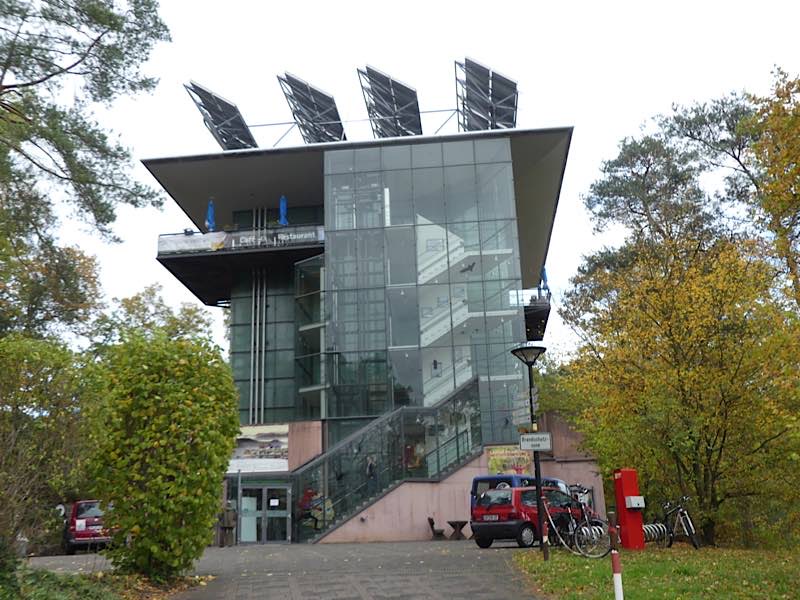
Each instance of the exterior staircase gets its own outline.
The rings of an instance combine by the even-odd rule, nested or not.
[[[432,407],[402,407],[380,417],[293,472],[293,496],[296,500],[294,526],[294,540],[315,543],[405,481],[440,481],[482,452],[478,377],[474,377]]]

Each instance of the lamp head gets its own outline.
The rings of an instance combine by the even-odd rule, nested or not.
[[[546,350],[546,348],[533,342],[527,342],[524,344],[511,350],[512,354],[528,366],[531,367]]]

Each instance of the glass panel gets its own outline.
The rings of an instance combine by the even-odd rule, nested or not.
[[[450,288],[446,285],[427,285],[418,287],[419,318],[420,328],[420,346],[443,345],[448,345],[452,343],[452,329],[450,303]]]
[[[240,529],[240,541],[244,543],[262,541],[262,530],[263,492],[262,488],[251,489],[242,489],[241,507],[239,523]]]
[[[480,165],[476,166],[479,204],[479,213],[480,219],[514,218],[515,214],[512,169],[509,163],[499,163],[490,165]]]
[[[391,288],[386,291],[388,300],[389,346],[417,346],[419,342],[419,327],[417,301],[417,290],[413,287],[406,288]]]
[[[416,226],[417,266],[417,283],[447,283],[449,270],[447,244],[447,231],[443,227],[435,225]]]
[[[464,141],[443,143],[443,155],[444,165],[460,165],[471,164],[474,162],[473,143],[470,139],[470,141]]]
[[[442,151],[441,144],[437,143],[428,143],[426,144],[414,144],[411,146],[412,154],[412,168],[442,166]]]
[[[447,225],[448,235],[448,253],[450,268],[450,282],[478,280],[482,279],[482,265],[480,257],[480,247],[479,226],[477,222],[470,223],[455,223]]]
[[[478,217],[476,190],[475,168],[472,164],[465,166],[452,166],[444,168],[445,202],[448,222],[476,221]]]
[[[422,386],[420,366],[420,355],[418,349],[405,349],[389,351],[389,358],[391,369],[394,403],[395,407],[421,404],[421,398]]]
[[[287,501],[288,491],[286,488],[267,488],[267,511],[286,511],[288,507]]]
[[[288,541],[288,527],[287,529],[288,518],[284,516],[279,517],[267,517],[267,529],[266,542],[273,542]]]
[[[266,378],[270,378],[294,377],[294,351],[290,349],[273,352],[266,352]]]
[[[328,234],[326,244],[329,285],[327,289],[352,289],[356,287],[357,257],[357,240],[356,231],[349,232],[333,233]]]
[[[251,289],[248,285],[247,296],[233,299],[231,303],[231,324],[249,324],[251,321],[251,299],[250,297]]]
[[[383,226],[383,192],[380,173],[361,173],[356,175],[356,200],[355,204],[356,224],[357,228],[374,228]]]
[[[425,168],[413,170],[414,207],[417,215],[416,220],[418,224],[445,223],[445,215],[443,195],[443,168]]]
[[[363,148],[355,149],[355,172],[379,171],[381,163],[380,151],[380,147],[372,147],[370,148]]]
[[[379,229],[372,230],[359,232],[358,237],[358,287],[362,288],[371,287],[384,287],[384,236],[383,231]]]
[[[329,304],[331,311],[331,324],[326,328],[327,336],[327,349],[339,351],[358,350],[358,296],[356,291],[341,291],[336,293],[330,293],[325,296],[332,299]]]
[[[354,165],[354,152],[352,148],[347,150],[325,151],[325,174],[348,173],[353,171]]]
[[[385,222],[387,226],[392,225],[413,224],[414,220],[412,197],[412,172],[408,169],[398,171],[391,171],[383,173],[383,188],[385,211]]]
[[[382,349],[386,348],[386,329],[385,298],[383,289],[359,290],[359,317],[360,327],[359,331],[360,341],[359,349],[363,350]]]
[[[251,356],[249,352],[238,352],[231,355],[231,366],[234,379],[241,380],[250,378],[250,364]]]
[[[285,321],[294,322],[295,317],[294,312],[294,300],[293,296],[287,295],[281,295],[277,296],[270,296],[268,300],[268,314],[271,313],[273,315],[267,319],[278,321]]]
[[[424,400],[424,406],[434,405],[453,391],[454,387],[454,376],[452,348],[449,346],[436,348],[426,348],[422,350],[422,369]]]
[[[416,280],[416,268],[415,253],[408,251],[415,246],[413,228],[409,227],[386,229],[386,236],[387,278],[387,283],[391,285],[404,284],[413,284]]]
[[[407,145],[401,145],[397,146],[384,146],[382,149],[382,169],[386,170],[401,169],[407,169],[411,167],[411,148]]]
[[[355,228],[355,179],[352,174],[331,175],[325,178],[326,198],[326,229],[331,230],[346,230]]]
[[[475,162],[480,163],[507,162],[511,162],[510,140],[507,138],[496,138],[490,139],[475,140]]]
[[[231,325],[230,330],[230,352],[245,351],[249,351],[251,344],[251,324],[245,324],[243,325]]]

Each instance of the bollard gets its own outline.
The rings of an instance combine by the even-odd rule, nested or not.
[[[618,549],[618,542],[616,514],[610,510],[608,514],[609,520],[609,533],[611,545],[611,558],[614,591],[614,596],[615,600],[624,600],[622,581],[622,577],[621,564]]]

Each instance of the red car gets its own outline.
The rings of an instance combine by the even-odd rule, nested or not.
[[[477,545],[482,548],[489,548],[495,539],[508,540],[516,540],[520,547],[530,547],[538,540],[536,491],[535,487],[509,488],[502,489],[491,489],[482,494],[472,509],[470,525]],[[580,519],[580,504],[558,489],[545,486],[543,490],[552,519],[558,524],[559,518],[565,516],[566,511],[572,511],[576,519]]]
[[[95,548],[106,545],[110,540],[109,532],[104,527],[103,518],[104,512],[100,506],[100,502],[96,500],[81,500],[74,503],[65,523],[62,545],[66,554],[74,554],[77,548]]]

